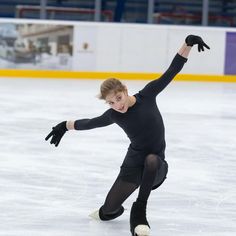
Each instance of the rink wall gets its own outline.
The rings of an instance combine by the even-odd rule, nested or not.
[[[110,77],[117,77],[123,79],[152,79],[158,76],[167,69],[172,59],[183,43],[185,38],[189,34],[194,34],[201,35],[211,48],[209,51],[198,53],[197,48],[193,48],[188,61],[181,72],[176,79],[180,80],[207,81],[215,81],[236,82],[236,29],[232,28],[201,27],[183,26],[155,25],[82,22],[42,21],[38,20],[16,20],[0,19],[0,76],[8,77],[53,78],[73,78],[104,79]]]

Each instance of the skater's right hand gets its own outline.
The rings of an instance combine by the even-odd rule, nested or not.
[[[50,143],[55,145],[57,147],[59,145],[60,141],[63,136],[68,130],[66,126],[66,121],[64,121],[60,123],[59,124],[52,128],[52,130],[47,136],[45,139],[47,141],[51,136],[52,138],[50,142]]]

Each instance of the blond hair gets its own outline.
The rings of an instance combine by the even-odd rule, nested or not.
[[[101,84],[100,89],[100,94],[98,96],[99,99],[103,99],[105,100],[107,95],[113,92],[113,93],[122,92],[126,90],[126,88],[124,84],[119,80],[115,78],[111,78],[107,79]]]

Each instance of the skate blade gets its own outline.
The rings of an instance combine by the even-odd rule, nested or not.
[[[88,215],[90,218],[97,220],[101,220],[99,216],[99,210],[97,210]],[[126,210],[128,209],[123,209]]]
[[[99,214],[99,210],[97,210],[95,211],[90,214],[89,213],[89,217],[91,217],[91,218],[96,220],[100,220]]]
[[[146,225],[140,225],[136,226],[134,231],[136,236],[149,236],[150,234],[150,228]]]

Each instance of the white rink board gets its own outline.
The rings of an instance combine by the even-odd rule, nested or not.
[[[184,26],[162,25],[104,23],[88,22],[59,21],[10,19],[0,19],[0,35],[1,29],[19,28],[19,26],[29,30],[22,33],[18,32],[19,39],[23,39],[28,42],[31,41],[37,46],[42,38],[47,38],[51,53],[38,53],[34,60],[26,63],[13,63],[5,56],[1,56],[0,61],[0,69],[12,68],[17,69],[37,70],[84,71],[98,72],[157,73],[162,73],[169,65],[172,59],[184,42],[187,35],[192,34],[196,34],[202,36],[204,40],[212,49],[199,54],[196,46],[192,49],[192,61],[180,72],[184,74],[203,75],[224,75],[226,36],[226,32],[236,32],[236,30],[232,28]],[[69,37],[66,46],[72,49],[70,53],[61,52],[57,49],[60,45],[56,42],[60,41],[60,37]],[[38,29],[43,25],[53,29],[46,34]],[[57,28],[61,28],[60,32],[56,32]],[[32,26],[37,33],[31,30]],[[5,50],[1,48],[0,52]]]

